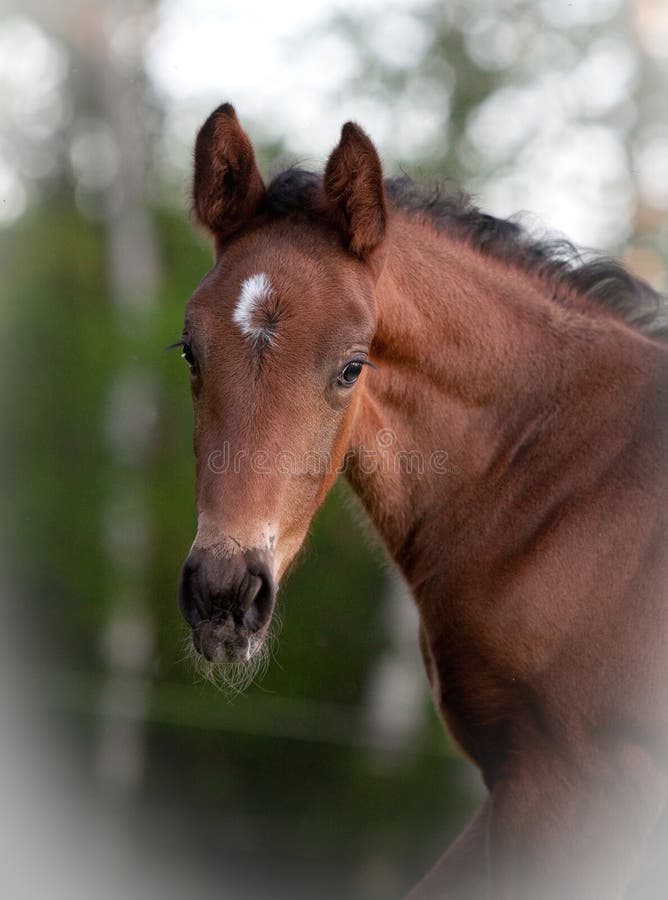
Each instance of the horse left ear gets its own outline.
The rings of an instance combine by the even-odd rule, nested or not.
[[[239,123],[234,109],[228,102],[215,109],[203,125],[196,138],[194,155],[193,202],[195,213],[200,223],[210,230],[217,239],[224,239],[244,225],[258,211],[266,192],[256,161],[251,141]]]
[[[356,123],[348,122],[343,126],[339,143],[330,156],[324,173],[324,191],[329,210],[335,223],[343,234],[351,251],[364,260],[382,242],[386,229],[386,207],[382,168],[375,146],[363,130]]]

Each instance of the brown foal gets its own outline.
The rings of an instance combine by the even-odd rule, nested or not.
[[[665,804],[668,744],[668,557],[665,552],[668,505],[668,355],[659,296],[613,261],[581,259],[569,245],[537,244],[517,226],[479,213],[463,195],[424,195],[405,179],[384,181],[376,149],[360,127],[347,123],[321,177],[292,168],[264,186],[248,137],[227,103],[212,114],[197,135],[193,209],[215,240],[215,263],[188,303],[181,345],[190,369],[194,405],[198,530],[181,578],[179,602],[200,654],[217,664],[245,663],[259,653],[272,616],[279,581],[305,539],[311,518],[342,468],[410,586],[419,612],[421,648],[436,704],[456,741],[481,771],[490,794],[477,816],[411,897],[483,900],[613,900],[622,896]]]

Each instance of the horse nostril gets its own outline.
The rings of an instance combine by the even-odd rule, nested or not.
[[[198,602],[198,578],[200,566],[200,562],[189,556],[184,563],[181,574],[178,591],[178,607],[186,621],[192,628],[196,628],[203,620],[202,611]]]
[[[260,630],[268,621],[273,610],[276,594],[276,586],[272,575],[267,565],[262,562],[249,562],[248,567],[249,573],[257,584],[255,591],[250,597],[250,601],[243,617],[244,625],[254,632]]]

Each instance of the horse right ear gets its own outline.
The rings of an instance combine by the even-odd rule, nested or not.
[[[324,192],[330,214],[342,233],[350,250],[360,258],[367,258],[380,244],[385,234],[387,217],[382,166],[374,144],[362,129],[354,123],[348,122],[343,126],[340,141],[328,160],[324,177]]]
[[[218,239],[226,238],[241,227],[259,210],[266,190],[257,166],[252,145],[248,136],[239,123],[234,108],[227,102],[216,109],[208,118],[201,128],[196,138],[194,154],[193,204],[197,220]]]

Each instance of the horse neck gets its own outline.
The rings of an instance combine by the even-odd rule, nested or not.
[[[387,263],[377,286],[378,324],[371,352],[379,368],[367,376],[355,421],[348,477],[396,560],[414,587],[442,568],[445,546],[450,571],[463,570],[478,547],[477,565],[485,564],[481,554],[508,552],[508,541],[527,542],[545,511],[599,468],[627,437],[623,429],[601,449],[601,459],[591,454],[585,466],[567,473],[568,460],[578,458],[577,449],[610,413],[610,395],[605,385],[619,384],[622,361],[635,335],[605,317],[587,316],[553,302],[537,278],[447,237],[426,224],[396,215],[391,225]],[[528,490],[540,495],[535,520],[526,512],[512,534],[490,535],[491,523],[502,523],[497,506],[525,495]],[[628,369],[638,368],[638,359],[632,359]],[[626,406],[616,394],[622,413]]]

